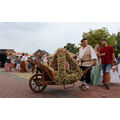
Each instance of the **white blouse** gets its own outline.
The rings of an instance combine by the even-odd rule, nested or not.
[[[26,56],[23,56],[21,60],[22,61],[26,61]]]

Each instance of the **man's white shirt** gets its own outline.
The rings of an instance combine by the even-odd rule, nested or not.
[[[88,45],[87,46],[83,48],[82,46],[79,50],[79,54],[77,59],[78,59],[80,62],[85,52]],[[92,47],[91,45],[90,47],[91,59],[92,60],[97,59],[97,56],[93,48]],[[87,65],[85,66],[89,66],[91,65]]]

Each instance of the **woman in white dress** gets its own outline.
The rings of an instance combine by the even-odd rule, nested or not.
[[[112,84],[116,83],[120,83],[120,80],[118,72],[118,65],[117,67],[115,60],[112,64],[112,67],[110,71],[111,79],[110,80],[111,84],[114,83]]]
[[[118,69],[119,79],[120,77],[120,55],[119,53],[117,60],[118,65]]]

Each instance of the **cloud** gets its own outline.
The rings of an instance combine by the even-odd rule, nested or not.
[[[19,52],[23,51],[22,52],[34,53],[37,49],[40,49],[48,51],[49,53],[53,53],[55,52],[57,48],[62,47],[68,42],[74,43],[78,44],[79,42],[82,38],[82,33],[84,32],[88,32],[90,28],[91,29],[98,29],[104,27],[108,28],[111,34],[112,33],[117,33],[120,25],[120,23],[94,23],[96,22],[91,23],[87,23],[83,22],[84,23],[78,22],[65,22],[42,22],[1,22],[0,25],[0,48],[11,48],[15,49],[15,51]]]

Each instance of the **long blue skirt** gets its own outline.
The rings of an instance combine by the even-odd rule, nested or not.
[[[98,64],[95,65],[97,66],[93,66],[91,72],[91,84],[94,85],[100,85],[100,82],[101,70]]]

